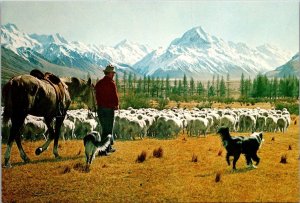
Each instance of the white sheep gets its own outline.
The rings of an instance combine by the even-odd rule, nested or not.
[[[246,131],[254,132],[256,127],[256,120],[254,116],[252,115],[246,115],[244,118],[244,125],[243,130]]]
[[[260,131],[264,131],[265,130],[266,122],[266,117],[261,115],[257,117],[256,128],[256,130]]]
[[[206,118],[199,117],[192,119],[189,123],[189,132],[190,136],[193,135],[199,136],[201,132],[202,132],[205,137],[206,135],[206,133],[208,128],[209,122]]]
[[[38,140],[42,138],[46,140],[47,139],[46,135],[47,133],[47,129],[48,129],[43,119],[44,118],[35,117],[31,116],[27,116],[24,122],[22,135],[25,139],[32,140]]]
[[[129,137],[134,140],[136,139],[136,136],[138,136],[142,139],[145,136],[146,132],[146,124],[144,120],[141,120],[135,117],[129,117],[129,121],[127,126],[126,126],[124,130]]]
[[[287,127],[287,120],[283,117],[281,117],[277,119],[277,127],[278,131],[280,131],[284,133],[286,131]]]
[[[277,118],[273,115],[269,115],[266,119],[266,130],[269,132],[275,132],[277,127]]]
[[[62,126],[61,127],[61,136],[63,140],[75,139],[76,137],[74,133],[75,129],[75,123],[72,121],[68,119],[65,119],[63,122]]]
[[[236,125],[236,118],[235,120],[234,116],[230,115],[225,115],[221,117],[220,120],[220,126],[221,126],[230,127],[228,128],[232,131],[235,131],[236,133],[235,123]]]

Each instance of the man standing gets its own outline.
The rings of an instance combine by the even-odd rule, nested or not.
[[[117,92],[116,84],[113,80],[113,78],[116,72],[114,70],[115,66],[109,65],[105,68],[104,72],[105,76],[100,80],[97,83],[95,87],[96,93],[96,99],[98,107],[97,111],[101,126],[102,126],[102,131],[101,140],[105,140],[109,134],[114,135],[112,134],[114,119],[114,110],[120,109],[119,108],[119,100]],[[111,144],[108,148],[106,152],[101,153],[100,155],[105,155],[105,156],[110,152],[114,152],[115,150],[111,145],[115,144],[114,143],[114,139],[112,135]]]

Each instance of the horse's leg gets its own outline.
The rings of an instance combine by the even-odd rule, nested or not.
[[[26,162],[30,161],[23,149],[21,143],[21,134],[20,130],[24,122],[26,116],[22,115],[24,116],[14,116],[11,118],[12,124],[10,131],[9,140],[8,138],[7,148],[5,154],[5,162],[4,166],[6,167],[10,167],[11,166],[9,161],[10,159],[12,145],[14,140],[16,140],[17,145],[20,153],[21,158]]]
[[[60,131],[62,124],[64,120],[64,116],[62,117],[56,117],[55,129],[54,140],[53,154],[54,154],[56,158],[59,158],[58,149],[58,142],[60,135]]]
[[[48,149],[48,147],[54,138],[54,131],[51,125],[51,123],[53,119],[54,118],[45,118],[45,122],[48,129],[49,137],[47,141],[40,147],[37,148],[35,152],[36,155],[39,155],[44,151]]]

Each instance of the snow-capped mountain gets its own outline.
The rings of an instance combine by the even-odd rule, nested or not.
[[[291,58],[291,60],[284,64],[285,65],[280,66],[274,70],[272,71],[267,72],[266,75],[269,77],[275,77],[279,78],[291,76],[295,76],[299,78],[300,76],[300,67],[299,52]]]
[[[141,60],[134,65],[136,71],[144,75],[145,74],[147,74],[147,69],[144,69],[144,64],[148,64],[151,63],[151,62],[156,60],[165,50],[161,47],[157,48],[159,49],[153,51],[147,55]]]
[[[26,60],[28,61],[27,57],[23,55],[24,50],[31,49],[34,47],[41,47],[42,45],[36,40],[32,38],[27,34],[19,31],[15,24],[7,24],[3,26],[1,26],[1,46],[3,46],[6,48],[11,50],[18,55],[22,57]]]
[[[168,48],[158,54],[154,52],[149,53],[144,59],[135,64],[133,68],[143,74],[154,76],[171,77],[180,77],[184,74],[191,77],[204,79],[215,74],[224,75],[229,73],[232,78],[240,78],[241,74],[244,73],[244,75],[251,76],[271,70],[275,67],[284,63],[291,57],[291,53],[279,49],[271,45],[264,45],[256,48],[252,48],[243,43],[226,42],[222,39],[205,32],[201,27],[195,27],[183,34],[183,36],[172,41]]]
[[[69,41],[59,34],[50,35],[28,34],[21,31],[13,24],[7,24],[1,27],[1,46],[13,51],[13,52],[27,61],[35,65],[42,66],[46,69],[45,64],[53,64],[62,67],[67,67],[75,69],[80,72],[87,73],[101,77],[102,71],[105,66],[110,63],[116,65],[117,72],[131,72],[140,75],[146,75],[158,77],[182,78],[183,74],[198,79],[209,79],[213,74],[224,75],[228,73],[232,79],[240,77],[243,72],[245,76],[254,76],[259,73],[263,73],[274,69],[274,68],[286,63],[292,56],[291,52],[284,51],[274,46],[268,44],[253,48],[244,43],[227,42],[222,39],[205,32],[202,27],[196,27],[189,30],[180,37],[173,40],[167,48],[161,48],[154,50],[147,46],[124,40],[120,42],[113,47],[100,45],[86,44],[76,41]]]
[[[86,71],[93,73],[97,70],[102,70],[107,64],[112,63],[122,72],[127,71],[131,72],[135,71],[131,68],[131,64],[134,64],[141,59],[151,51],[152,51],[149,47],[124,40],[114,47],[107,47],[103,46],[89,45],[76,41],[67,41],[64,37],[59,34],[49,35],[27,34],[19,30],[15,24],[8,24],[1,27],[1,45],[13,51],[18,55],[23,57],[26,61],[37,61],[31,57],[38,55],[47,61],[57,65],[71,67]]]
[[[137,61],[139,61],[149,53],[153,50],[149,47],[145,45],[142,45],[128,41],[129,40],[123,40],[114,47],[115,53],[113,54],[114,58],[118,63],[122,63],[130,65],[134,65]]]

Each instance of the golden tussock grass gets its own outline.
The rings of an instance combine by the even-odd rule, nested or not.
[[[141,163],[145,161],[146,160],[147,152],[146,151],[142,151],[140,155],[139,154],[136,160],[136,162]]]
[[[115,148],[118,150],[109,156],[96,158],[88,169],[86,167],[84,154],[78,152],[84,151],[82,140],[60,142],[61,147],[59,151],[61,158],[56,160],[52,153],[53,142],[48,150],[39,156],[35,156],[34,151],[44,142],[23,142],[24,149],[31,159],[31,163],[23,164],[15,143],[13,146],[11,160],[13,167],[9,169],[2,169],[2,202],[9,202],[109,202],[252,202],[299,202],[299,131],[298,126],[292,124],[285,133],[264,133],[264,142],[258,153],[261,161],[256,170],[247,168],[244,156],[241,156],[237,163],[237,171],[232,171],[232,165],[228,166],[225,160],[226,152],[218,135],[210,134],[205,138],[188,137],[184,134],[175,139],[163,140],[146,138],[142,140],[128,141],[116,141]],[[143,154],[151,154],[160,147],[163,149],[163,156],[159,159],[149,155],[143,163],[136,163],[137,155]],[[4,153],[7,145],[2,145],[2,164],[4,161]],[[279,163],[284,155],[286,155],[286,164]],[[197,156],[197,162],[190,161],[193,155]],[[250,133],[231,133],[235,135],[247,135]],[[292,150],[287,149],[290,144]]]
[[[221,172],[217,172],[215,179],[215,182],[220,182],[221,180]]]
[[[194,154],[193,154],[192,158],[192,162],[198,162],[198,156]]]
[[[281,163],[286,164],[287,162],[287,155],[285,154],[281,156],[280,164]]]
[[[157,158],[162,158],[163,156],[163,151],[162,147],[157,148],[159,149],[154,149],[153,152],[153,156]]]

